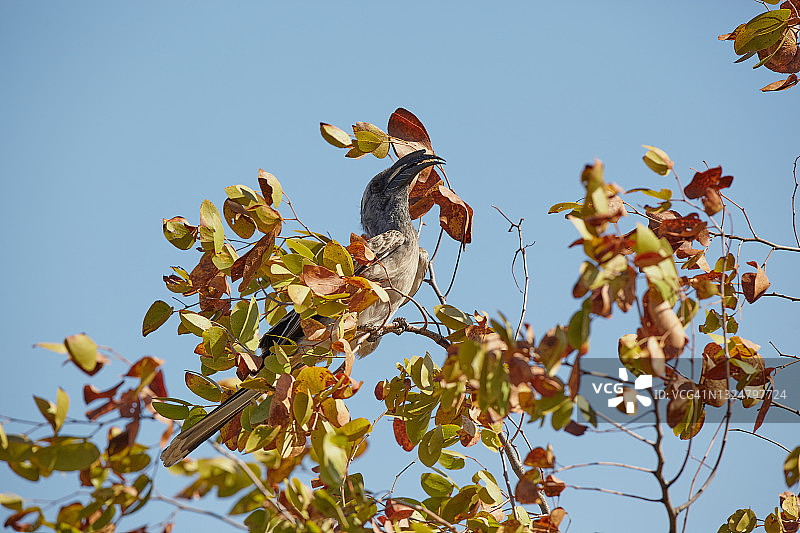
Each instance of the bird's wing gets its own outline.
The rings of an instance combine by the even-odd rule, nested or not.
[[[376,281],[383,281],[387,278],[386,270],[382,263],[385,260],[398,248],[406,242],[406,237],[400,230],[390,230],[368,239],[367,244],[371,250],[375,253],[376,259],[368,265],[360,266],[356,269],[355,274]]]
[[[419,257],[416,275],[412,286],[409,292],[408,296],[413,297],[419,289],[428,270],[429,256],[427,252],[424,248],[420,247],[419,250]],[[404,305],[410,300],[407,297],[400,306]]]

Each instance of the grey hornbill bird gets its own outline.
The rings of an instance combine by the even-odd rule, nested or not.
[[[380,283],[388,292],[389,302],[378,301],[359,313],[358,325],[379,327],[391,321],[394,313],[414,295],[420,286],[427,270],[429,254],[419,246],[417,236],[409,211],[409,190],[412,182],[419,172],[428,167],[445,162],[439,157],[420,149],[401,158],[389,168],[376,175],[369,183],[363,195],[361,206],[361,221],[370,249],[376,254],[376,260],[357,271],[357,275]],[[249,403],[261,395],[262,391],[241,389],[190,428],[179,434],[161,454],[161,458],[166,467],[178,462],[214,434],[233,417],[238,416]],[[278,340],[291,340],[302,346],[304,338],[299,315],[290,311],[261,338],[260,347],[264,356]],[[360,358],[372,352],[380,342],[369,337],[369,333],[363,332],[355,340],[355,350]]]

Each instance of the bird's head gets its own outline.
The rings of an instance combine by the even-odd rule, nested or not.
[[[434,154],[427,153],[423,150],[418,150],[402,157],[389,168],[376,175],[369,183],[363,195],[361,213],[362,224],[367,233],[373,235],[383,232],[382,222],[387,219],[398,217],[407,218],[410,225],[410,216],[408,212],[408,199],[409,187],[413,180],[422,170],[431,166],[444,163],[444,159]]]

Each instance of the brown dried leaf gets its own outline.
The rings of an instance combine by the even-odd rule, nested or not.
[[[192,287],[192,291],[184,295],[190,295],[207,286],[210,281],[221,271],[212,263],[213,253],[205,253],[197,265],[189,275]]]
[[[409,206],[412,219],[416,219],[422,216],[432,208],[435,203],[433,194],[442,183],[441,178],[433,167],[429,167],[430,171],[426,176],[421,172],[413,181],[409,194]]]
[[[519,481],[515,489],[515,497],[518,502],[524,504],[531,504],[540,502],[537,484],[533,482],[526,477],[522,477]]]
[[[761,297],[771,285],[766,275],[760,266],[754,261],[748,261],[747,264],[756,268],[757,270],[755,273],[751,272],[743,273],[741,277],[742,290],[746,299],[749,303],[753,303]]]
[[[301,277],[302,281],[316,294],[320,296],[326,296],[339,293],[345,292],[345,279],[334,272],[322,266],[314,265],[304,265]]]
[[[253,247],[246,253],[235,261],[231,269],[231,280],[235,281],[241,278],[242,281],[239,287],[240,292],[244,290],[249,284],[260,268],[264,259],[269,257],[273,248],[275,237],[280,230],[280,222],[274,230],[257,241]]]
[[[797,85],[798,81],[798,76],[792,72],[786,79],[773,82],[761,88],[761,92],[772,92],[784,90]]]
[[[444,185],[440,185],[433,193],[434,202],[440,206],[440,225],[451,238],[465,245],[471,242],[471,237],[473,221],[473,209],[465,202],[453,191]]]
[[[645,309],[649,317],[659,333],[662,335],[666,334],[664,352],[667,358],[674,358],[682,352],[687,340],[682,323],[668,301],[662,300],[658,291],[648,290],[646,294],[645,303]]]
[[[558,478],[552,475],[548,475],[543,485],[543,489],[546,496],[551,497],[558,496],[566,487],[565,483]]]

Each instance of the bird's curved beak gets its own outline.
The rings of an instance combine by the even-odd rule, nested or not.
[[[437,155],[428,153],[424,150],[419,150],[406,155],[401,158],[389,169],[388,188],[395,189],[399,189],[410,184],[420,171],[431,166],[439,164],[444,164],[445,160]]]

